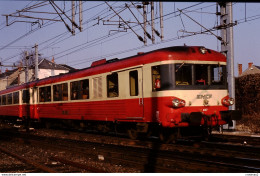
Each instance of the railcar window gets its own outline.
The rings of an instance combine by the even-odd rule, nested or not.
[[[192,83],[192,72],[191,65],[186,64],[182,63],[183,64],[176,64],[175,67],[175,75],[176,85],[191,85]]]
[[[203,87],[209,89],[226,89],[227,84],[226,75],[226,66],[218,64],[192,64],[180,63],[178,64],[166,64],[154,66],[152,68],[152,85],[153,91],[169,90],[180,89],[202,89]]]
[[[0,96],[0,105],[2,105],[2,96]]]
[[[210,66],[211,65],[206,65],[198,64],[193,66],[195,66],[195,84],[198,85],[210,85],[211,82],[208,76],[209,76],[209,71],[208,73]]]
[[[47,87],[43,87],[39,88],[39,97],[40,97],[39,101],[42,102],[50,102],[51,100],[51,86],[45,86]]]
[[[85,80],[81,80],[80,83],[80,99],[89,99],[89,80],[87,79]]]
[[[114,73],[110,75],[107,75],[107,97],[118,97],[118,74],[116,73]]]
[[[95,77],[97,78],[93,78],[93,90],[94,98],[102,98],[102,77]]]
[[[174,89],[175,83],[174,85],[175,79],[174,75],[175,71],[175,68],[173,64],[163,64],[165,65],[161,65],[152,67],[152,77],[153,91],[166,90],[170,90]]]
[[[71,100],[90,99],[89,98],[89,80],[88,79],[77,81],[75,81],[70,83],[71,93]]]
[[[13,104],[19,104],[19,92],[14,92],[13,95]]]
[[[10,105],[12,104],[12,93],[11,93],[7,95],[7,104]]]
[[[129,73],[130,89],[130,96],[137,96],[139,91],[138,88],[138,71],[136,70],[134,71],[130,71]]]
[[[68,85],[67,83],[63,83],[63,84],[54,85],[53,88],[53,100],[56,101],[67,101],[68,99]]]
[[[30,98],[29,91],[30,90],[23,90],[23,94],[22,97],[23,103],[29,103]]]
[[[2,105],[6,105],[6,95],[3,95],[2,98]]]
[[[226,67],[222,65],[212,65],[211,68],[211,79],[212,85],[225,85],[226,79]]]
[[[153,91],[159,90],[161,86],[160,85],[160,77],[161,79],[160,70],[160,66],[155,66],[153,67],[152,68],[152,83]]]

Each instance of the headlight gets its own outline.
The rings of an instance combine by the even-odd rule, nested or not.
[[[173,99],[172,104],[173,102],[173,107],[179,107],[179,100],[177,99]]]
[[[172,100],[173,107],[176,108],[184,107],[186,103],[184,100],[180,100],[175,98],[175,99]]]
[[[227,96],[222,99],[222,104],[225,106],[230,106],[234,104],[234,98],[231,98]]]

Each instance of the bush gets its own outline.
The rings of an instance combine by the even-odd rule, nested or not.
[[[255,113],[251,115],[242,115],[242,119],[237,121],[236,128],[237,130],[242,131],[246,131],[252,133],[260,133],[260,114]]]
[[[236,88],[235,92],[236,94],[236,109],[241,110],[242,112],[242,119],[238,121],[237,122],[237,129],[240,130],[258,133],[260,132],[260,75],[259,73],[257,74],[251,74],[236,78]]]

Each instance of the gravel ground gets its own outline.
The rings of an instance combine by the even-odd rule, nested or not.
[[[17,154],[21,154],[21,156],[28,158],[41,164],[47,165],[55,170],[56,166],[60,166],[58,172],[60,173],[69,172],[86,173],[89,171],[83,170],[65,165],[61,163],[50,160],[49,157],[54,156],[59,157],[82,164],[105,171],[111,173],[139,173],[140,171],[134,168],[130,168],[124,167],[120,165],[113,165],[107,162],[102,161],[102,159],[99,161],[94,160],[88,156],[72,154],[64,151],[42,147],[36,147],[25,141],[21,139],[15,140],[5,140],[0,138],[0,147],[7,149],[12,152]],[[98,135],[94,133],[76,132],[65,130],[39,129],[31,129],[30,133],[35,135],[44,136],[55,137],[64,139],[68,139],[84,141],[94,141],[98,143],[104,143],[111,144],[109,143],[124,145],[131,145],[131,141],[134,146],[135,142],[132,140],[114,135]],[[14,158],[0,152],[0,173],[8,173],[13,172],[12,170],[8,170],[8,168],[12,169],[15,166],[22,169],[13,171],[16,172],[21,173],[27,172],[26,173],[36,172],[33,170],[31,170],[25,167],[24,169],[21,167],[25,164]],[[229,132],[225,131],[224,134],[245,135],[253,135],[246,132],[233,131]],[[9,125],[0,123],[0,130],[3,129],[13,127],[13,125]],[[24,132],[25,130],[20,128],[19,131]]]
[[[113,165],[109,163],[101,161],[99,162],[93,160],[87,156],[81,155],[77,155],[73,154],[63,151],[57,151],[57,149],[50,149],[43,147],[36,147],[27,142],[20,139],[16,140],[12,139],[13,140],[4,140],[0,138],[0,147],[8,150],[21,156],[41,164],[47,165],[49,167],[54,167],[55,171],[55,165],[64,165],[57,171],[61,173],[66,172],[66,173],[71,172],[85,173],[89,171],[87,171],[65,165],[61,163],[50,160],[49,157],[54,156],[63,158],[72,161],[87,165],[88,166],[102,170],[106,172],[113,173],[134,173],[141,172],[133,168],[127,168],[120,165]],[[102,137],[96,139],[94,135],[83,133],[72,132],[57,130],[51,130],[41,129],[30,132],[39,135],[62,138],[80,140],[88,141],[89,140],[93,141],[94,140],[102,142]],[[9,173],[13,170],[8,171],[8,166],[12,167],[16,165],[19,166],[23,164],[23,163],[16,159],[0,152],[0,159],[1,157],[0,163],[0,167],[3,171],[0,170],[1,173]],[[22,173],[26,172],[27,173],[31,171],[25,168],[14,172]],[[7,127],[6,125],[0,123],[0,130]]]

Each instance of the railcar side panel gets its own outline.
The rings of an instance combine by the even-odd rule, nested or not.
[[[0,109],[0,115],[4,116],[8,116],[19,117],[20,113],[20,109],[19,105],[13,105],[9,106],[8,105],[4,106],[1,106]]]
[[[124,100],[111,100],[109,101],[105,101],[85,102],[63,103],[40,104],[38,106],[38,110],[39,118],[50,118],[65,119],[84,120],[111,121],[115,121],[115,119],[124,119],[126,116],[125,103],[127,102]]]

